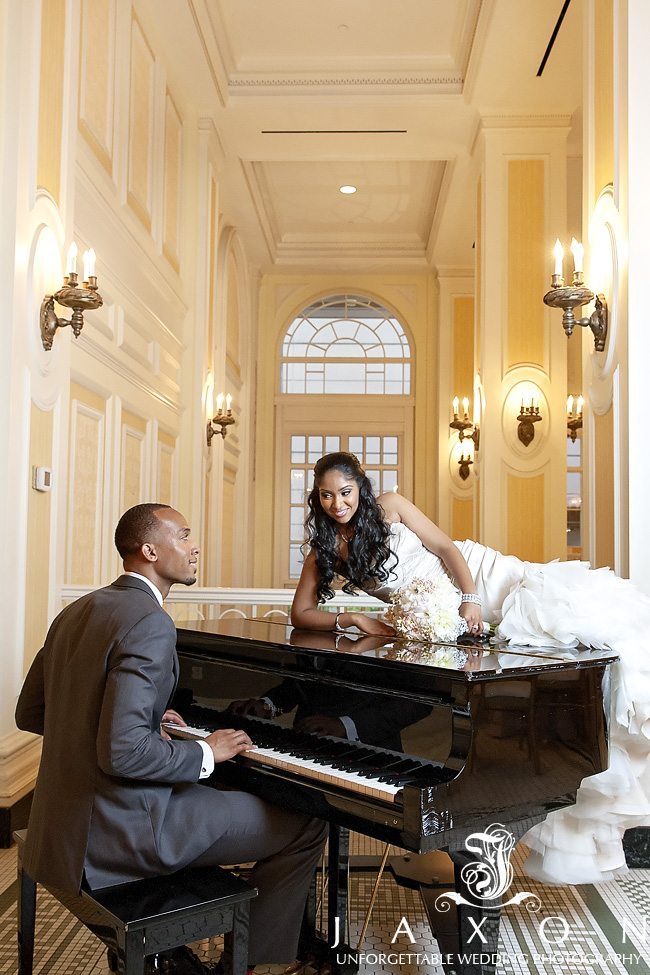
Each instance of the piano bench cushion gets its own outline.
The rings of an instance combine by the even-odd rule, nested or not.
[[[46,886],[47,891],[117,954],[118,970],[128,974],[144,972],[144,955],[151,955],[184,945],[188,942],[224,934],[230,939],[233,975],[245,975],[247,968],[249,903],[258,891],[232,872],[216,867],[189,867],[175,873],[92,890],[83,890],[78,894]],[[17,847],[19,975],[32,975],[36,910],[36,883],[23,869],[23,853],[27,830],[13,832]]]

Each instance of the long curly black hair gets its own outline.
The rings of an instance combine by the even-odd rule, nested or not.
[[[319,603],[334,597],[334,591],[331,584],[336,574],[347,579],[342,590],[353,595],[370,579],[385,583],[398,559],[389,548],[390,529],[385,519],[383,509],[374,496],[371,484],[355,455],[347,452],[336,452],[321,456],[314,468],[314,486],[308,497],[309,514],[305,523],[308,535],[307,543],[315,553],[319,578],[317,593]],[[359,502],[357,510],[348,524],[352,531],[348,543],[347,563],[341,559],[337,545],[337,525],[323,510],[320,502],[319,487],[323,476],[332,470],[339,470],[347,479],[355,481],[359,490]]]

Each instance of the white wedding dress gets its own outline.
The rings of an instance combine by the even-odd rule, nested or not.
[[[612,666],[607,692],[610,700],[610,758],[608,770],[584,779],[578,791],[575,805],[552,813],[525,835],[524,841],[532,850],[525,867],[529,875],[545,883],[576,884],[607,880],[626,871],[622,840],[625,829],[650,824],[650,599],[606,568],[591,570],[586,562],[528,563],[468,540],[455,543],[465,558],[483,603],[483,619],[498,624],[497,634],[514,644],[550,647],[574,647],[579,644],[599,649],[609,648],[619,654],[620,660]],[[387,582],[366,590],[387,602],[392,592],[416,577],[432,578],[447,571],[440,559],[423,546],[418,536],[402,523],[391,524],[391,548],[398,560]]]

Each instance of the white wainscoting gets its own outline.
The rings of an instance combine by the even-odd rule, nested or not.
[[[177,623],[200,619],[220,619],[229,617],[256,618],[288,617],[294,593],[291,589],[209,588],[193,587],[186,589],[172,589],[166,601],[166,609]],[[378,614],[386,610],[386,604],[370,596],[354,597],[338,590],[323,612],[359,611]],[[61,607],[66,605],[97,587],[68,585],[60,588]]]

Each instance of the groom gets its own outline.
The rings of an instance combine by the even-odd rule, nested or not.
[[[172,872],[186,866],[258,861],[250,880],[260,891],[251,908],[249,963],[289,963],[295,959],[300,925],[311,880],[322,849],[326,829],[322,822],[280,809],[250,794],[201,787],[198,780],[207,778],[216,766],[253,746],[242,730],[220,729],[202,741],[172,740],[160,728],[164,720],[184,721],[167,707],[178,678],[175,626],[161,605],[173,584],[193,585],[196,580],[199,550],[183,515],[166,505],[151,503],[129,508],[117,525],[115,540],[125,571],[115,582],[72,603],[55,619],[25,681],[15,713],[18,727],[43,736],[43,751],[30,818],[25,853],[25,869],[37,882],[78,892],[82,886],[101,887]],[[163,967],[179,973],[201,972],[200,962],[188,952]],[[281,920],[276,907],[282,902]]]

